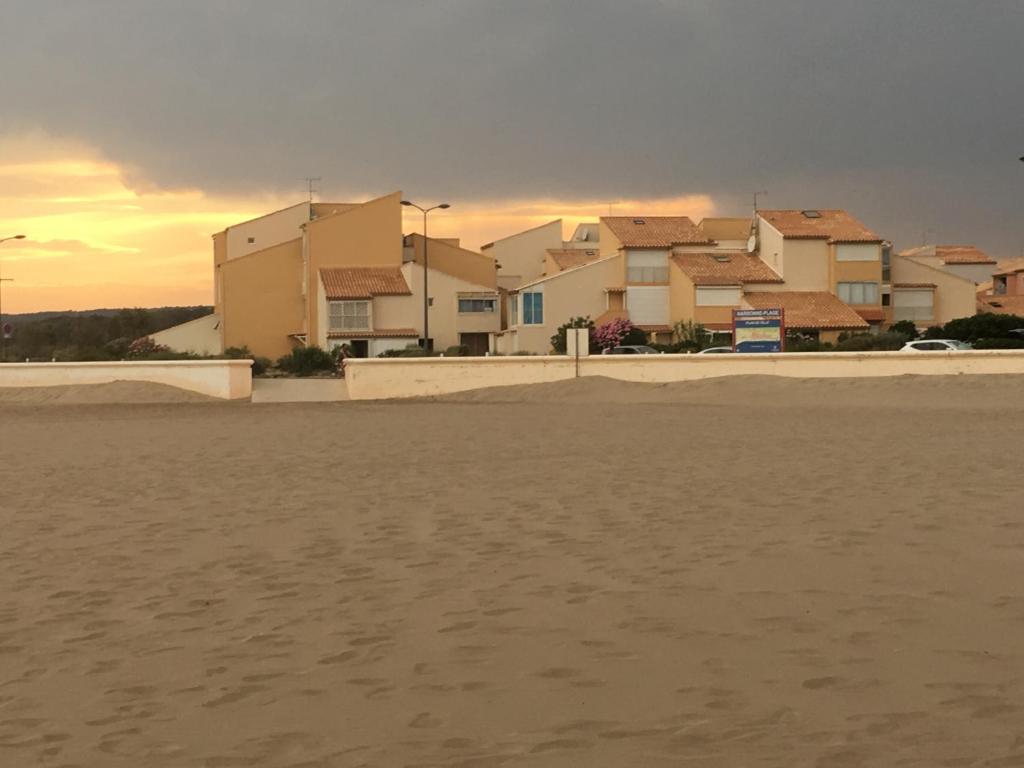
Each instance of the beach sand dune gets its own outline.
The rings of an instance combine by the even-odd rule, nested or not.
[[[0,387],[0,407],[7,405],[54,405],[113,404],[215,402],[214,398],[179,388],[158,383],[126,381],[115,381],[106,384],[67,385],[44,387]]]
[[[1024,765],[1024,517],[1020,480],[1021,381],[978,378],[848,383],[753,380],[655,388],[665,403],[630,385],[595,381],[460,396],[463,401],[273,405],[183,404],[0,407],[0,765],[96,768],[442,766],[849,766]]]

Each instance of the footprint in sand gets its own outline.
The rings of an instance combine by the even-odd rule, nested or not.
[[[441,726],[442,722],[439,718],[435,717],[428,712],[421,712],[408,723],[408,727],[413,728],[436,728]]]

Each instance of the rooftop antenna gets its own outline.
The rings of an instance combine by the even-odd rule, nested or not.
[[[753,192],[753,209],[755,216],[758,209],[758,196],[763,195],[768,195],[768,191],[764,190],[760,191]]]
[[[312,203],[313,201],[314,194],[318,192],[315,186],[317,182],[319,182],[323,179],[320,177],[305,177],[305,181],[307,182],[308,190],[308,202]]]

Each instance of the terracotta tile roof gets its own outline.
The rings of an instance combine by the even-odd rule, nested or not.
[[[1024,295],[982,295],[978,294],[977,310],[982,313],[1007,314],[1017,315],[1024,317]]]
[[[604,289],[608,293],[626,293],[626,287],[608,287]]]
[[[783,279],[758,257],[743,253],[721,251],[723,252],[681,253],[673,255],[672,260],[696,285],[734,285],[748,283],[782,283]]]
[[[548,249],[547,252],[560,270],[564,270],[583,265],[599,259],[600,255],[598,250],[588,248],[586,249]]]
[[[944,264],[996,264],[995,260],[973,245],[936,245],[935,250],[935,255],[941,258]]]
[[[924,289],[928,288],[932,289],[936,289],[936,284],[932,283],[893,283],[892,286],[895,289]]]
[[[867,321],[883,321],[885,318],[885,311],[880,307],[858,307],[853,310],[862,318]]]
[[[996,268],[993,272],[994,275],[1000,275],[1013,274],[1024,270],[1024,258],[1017,258],[999,262]]]
[[[825,239],[832,243],[875,243],[882,242],[881,238],[857,219],[845,211],[836,209],[821,209],[812,211],[790,210],[759,210],[758,214],[782,234],[785,238],[796,239]],[[816,213],[818,216],[808,217],[807,213]]]
[[[709,238],[700,232],[688,216],[609,216],[600,219],[621,242],[624,247],[649,248],[668,248],[676,244],[710,244]]]
[[[751,308],[783,308],[785,312],[785,323],[787,328],[808,329],[868,329],[868,323],[849,306],[829,292],[813,292],[793,291],[791,292],[748,292],[744,294],[744,299]]]
[[[697,226],[699,231],[709,239],[717,241],[726,240],[747,240],[751,232],[752,220],[748,217],[742,217],[724,218],[720,217],[714,218],[709,217],[702,220]]]
[[[328,332],[328,338],[337,339],[391,338],[418,338],[419,334],[415,329],[407,328],[405,329],[377,329],[370,331],[336,331]]]
[[[320,274],[325,290],[327,298],[332,300],[343,299],[368,299],[375,296],[412,295],[399,267],[346,267],[344,268],[320,268]]]
[[[672,331],[672,326],[662,324],[660,325],[641,325],[635,326],[646,332],[651,333],[667,332]]]

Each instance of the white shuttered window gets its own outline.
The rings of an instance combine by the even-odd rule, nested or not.
[[[369,301],[330,301],[329,306],[329,331],[370,330],[370,322]]]

